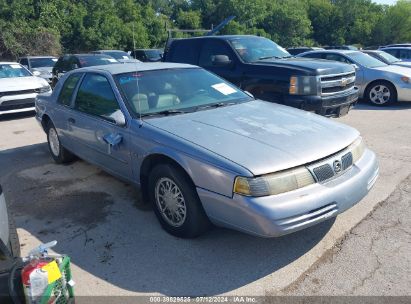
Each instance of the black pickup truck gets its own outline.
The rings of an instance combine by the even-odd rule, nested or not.
[[[181,39],[170,39],[165,47],[164,61],[180,63],[186,63],[200,66],[224,78],[252,94],[257,98],[268,101],[279,103],[314,112],[321,115],[337,117],[348,113],[351,107],[358,99],[358,90],[355,86],[355,68],[351,65],[335,62],[297,58],[292,57],[287,51],[272,41],[262,37],[247,35],[224,35],[222,36],[209,36]]]

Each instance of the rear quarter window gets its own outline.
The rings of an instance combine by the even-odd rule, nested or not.
[[[169,57],[167,61],[178,63],[184,63],[196,65],[198,64],[198,60],[200,47],[198,42],[193,40],[183,40],[179,41],[174,41],[170,48],[170,53]]]
[[[72,98],[73,92],[78,82],[81,78],[82,74],[74,74],[70,76],[66,80],[62,88],[57,102],[66,106],[70,106]]]

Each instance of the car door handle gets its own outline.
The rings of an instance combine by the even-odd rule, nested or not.
[[[70,124],[75,124],[75,119],[73,118],[69,118],[68,121]]]

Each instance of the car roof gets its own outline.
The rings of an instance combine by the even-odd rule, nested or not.
[[[92,51],[95,52],[122,52],[122,53],[126,51],[118,50],[98,50],[96,51]]]
[[[255,38],[266,38],[264,37],[252,35],[218,35],[214,36],[202,36],[186,38],[174,38],[171,40],[176,40],[176,41],[180,40],[199,39],[213,39],[228,40],[238,38],[248,38],[246,37]]]
[[[21,59],[26,58],[31,59],[35,59],[39,58],[37,59],[46,58],[57,58],[54,56],[50,56],[44,55],[46,56],[23,56],[19,58]]]
[[[411,48],[411,47],[401,46],[403,47],[396,46],[398,47],[381,47],[380,50],[389,49],[403,49],[410,50]]]
[[[104,65],[87,67],[73,70],[77,72],[82,71],[86,72],[95,71],[104,71],[108,72],[113,75],[139,71],[147,71],[158,70],[184,68],[200,68],[194,65],[175,63],[165,63],[161,62],[149,63],[144,63],[134,62],[132,63],[124,63]]]
[[[0,62],[0,64],[16,64],[21,65],[19,63],[15,62],[8,62],[4,61],[6,62]]]
[[[357,53],[361,51],[353,50],[346,50],[334,49],[332,50],[318,50],[306,52],[301,54],[301,55],[305,54],[316,53],[333,53],[348,54]]]

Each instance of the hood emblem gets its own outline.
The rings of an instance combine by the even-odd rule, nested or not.
[[[342,165],[340,160],[335,160],[333,164],[333,168],[335,173],[337,174],[341,172],[342,170]]]
[[[342,78],[341,81],[341,86],[343,87],[347,86],[348,80],[347,78]]]

